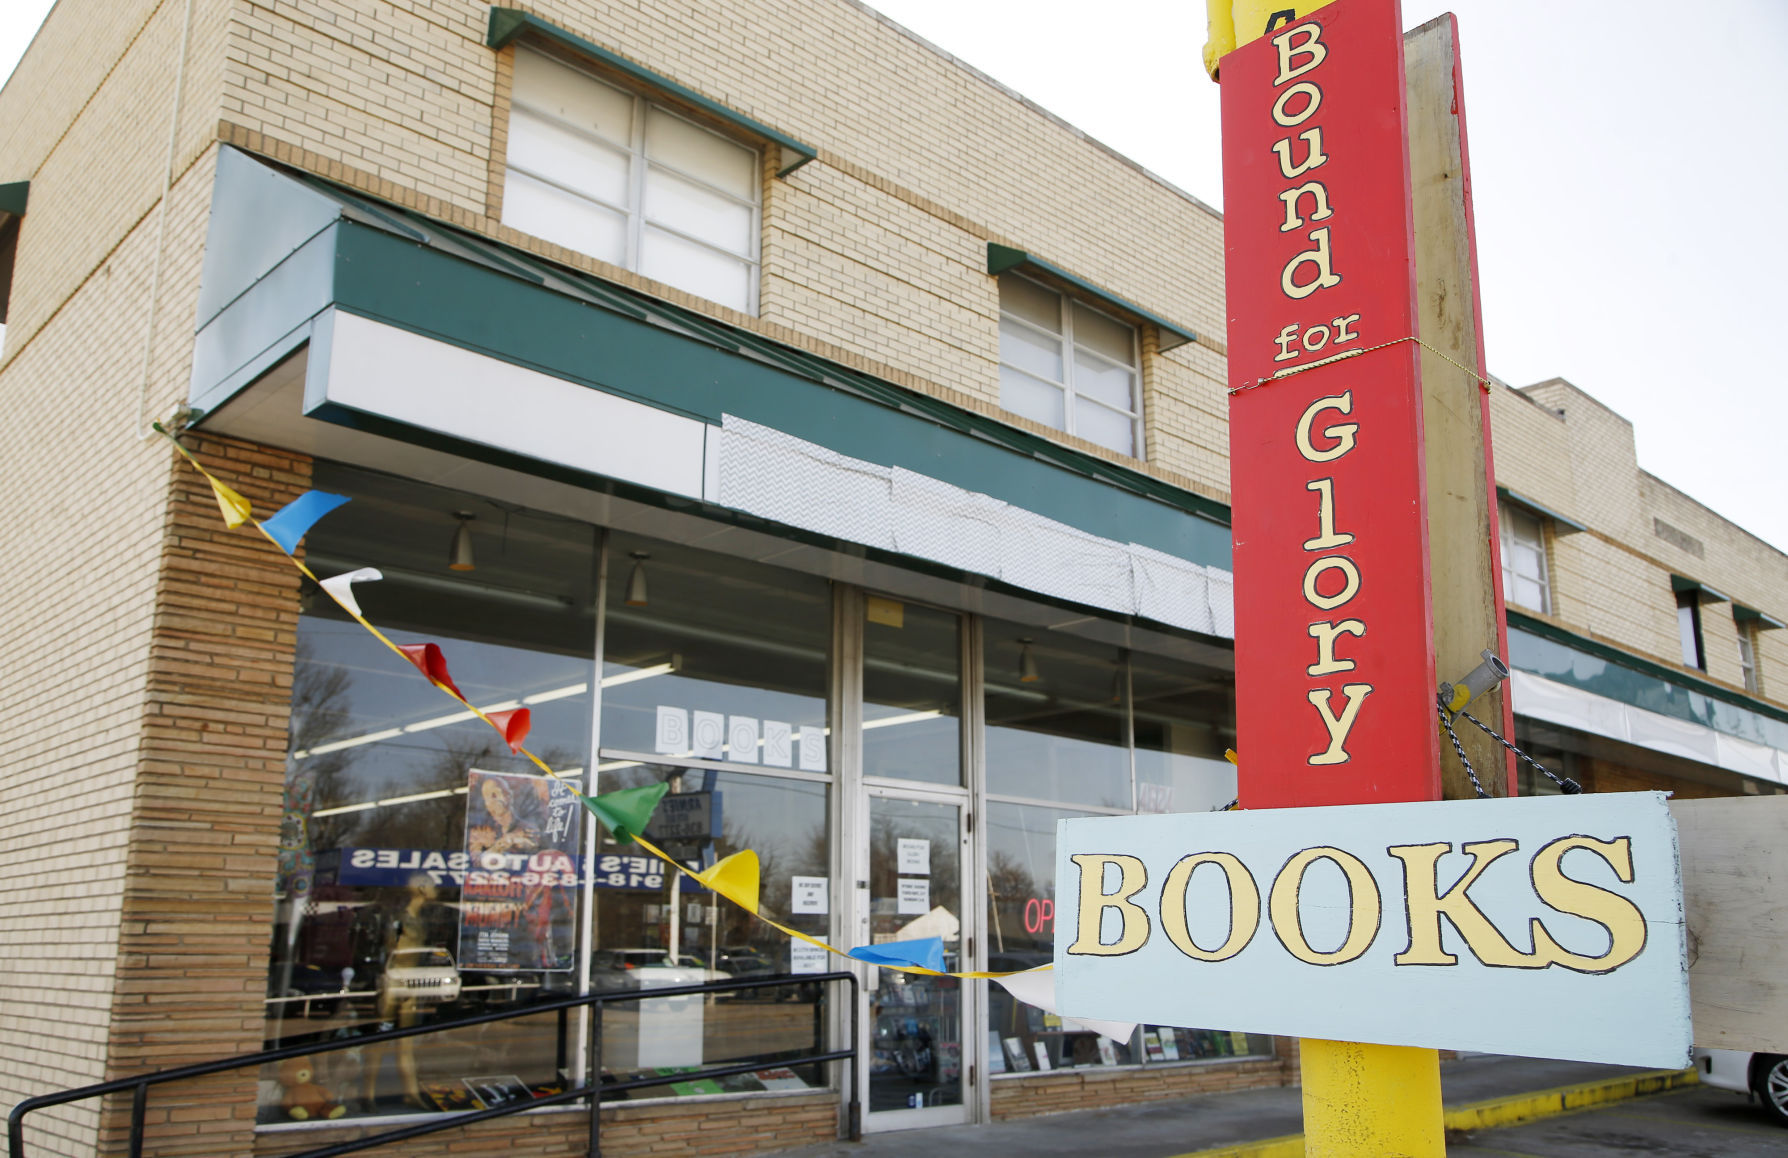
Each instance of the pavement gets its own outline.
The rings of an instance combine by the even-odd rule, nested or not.
[[[1303,1156],[1301,1090],[1296,1086],[1233,1091],[970,1126],[955,1126],[866,1134],[863,1142],[836,1142],[780,1151],[775,1158],[934,1158],[951,1149],[1042,1158],[1297,1158]],[[1508,1125],[1693,1084],[1693,1072],[1657,1071],[1626,1067],[1480,1054],[1445,1062],[1440,1066],[1447,1130],[1462,1131]]]

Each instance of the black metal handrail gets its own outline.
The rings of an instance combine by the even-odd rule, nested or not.
[[[590,1100],[590,1158],[600,1156],[600,1110],[602,1094],[749,1073],[765,1068],[766,1062],[757,1061],[607,1084],[599,1082],[603,1007],[609,1003],[783,987],[790,985],[842,981],[850,985],[850,1011],[856,1011],[859,981],[852,972],[789,975],[593,993],[445,1022],[400,1028],[304,1045],[284,1047],[137,1075],[29,1098],[15,1106],[8,1116],[8,1158],[25,1158],[24,1117],[38,1110],[128,1090],[133,1094],[129,1148],[130,1158],[141,1158],[148,1091],[153,1086],[294,1058],[560,1011],[591,1009],[591,1032],[585,1085],[559,1093],[478,1111],[442,1114],[439,1119],[409,1124],[396,1129],[297,1153],[289,1158],[329,1158],[552,1105]],[[861,1111],[855,1069],[857,1058],[856,1017],[844,1018],[851,1028],[846,1048],[775,1060],[782,1067],[841,1061],[851,1063],[847,1131],[852,1141],[861,1137]]]

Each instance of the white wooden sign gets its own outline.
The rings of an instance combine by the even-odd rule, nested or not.
[[[1661,792],[1060,820],[1058,824],[1055,990],[1061,1014],[1076,1017],[1675,1068],[1687,1065],[1691,1038],[1681,882],[1675,826]]]

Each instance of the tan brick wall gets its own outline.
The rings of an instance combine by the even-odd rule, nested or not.
[[[992,1087],[992,1117],[997,1120],[1106,1108],[1116,1105],[1191,1096],[1197,1094],[1288,1084],[1288,1061],[1277,1057],[1250,1061],[1116,1069],[1089,1068],[995,1080]]]
[[[226,529],[208,482],[183,461],[175,473],[168,531],[163,543],[122,910],[110,1037],[110,1070],[114,1076],[204,1061],[261,1049],[274,874],[282,807],[300,576],[285,555],[250,528]],[[241,1071],[158,1091],[151,1097],[146,1152],[162,1156],[243,1153],[251,1144],[257,1073]],[[216,475],[252,502],[263,519],[307,489],[310,470],[306,457],[209,437],[191,437],[187,443]],[[125,1101],[108,1120],[112,1151],[122,1153]]]
[[[209,154],[185,174],[170,200],[162,288],[165,317],[144,379],[144,350],[158,221],[153,214],[134,221],[128,234],[91,247],[97,261],[31,329],[9,329],[0,390],[17,415],[0,436],[0,486],[12,515],[0,537],[0,555],[12,561],[13,585],[0,608],[0,709],[10,726],[0,732],[0,1013],[0,1035],[34,1046],[0,1060],[0,1103],[105,1078],[114,1016],[112,1002],[143,719],[147,709],[154,610],[173,456],[165,444],[140,438],[140,413],[165,414],[185,392],[192,311],[210,179]],[[38,1119],[45,1154],[92,1155],[98,1106],[49,1110]],[[71,277],[21,256],[20,284]],[[107,188],[80,188],[102,222]],[[40,200],[34,185],[31,219],[42,205],[55,221],[54,198]]]

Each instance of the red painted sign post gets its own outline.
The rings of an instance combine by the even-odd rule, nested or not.
[[[1341,0],[1244,45],[1221,59],[1236,634],[1237,726],[1244,808],[1439,799],[1440,789],[1419,370],[1415,307],[1415,275],[1400,14],[1396,0]]]

